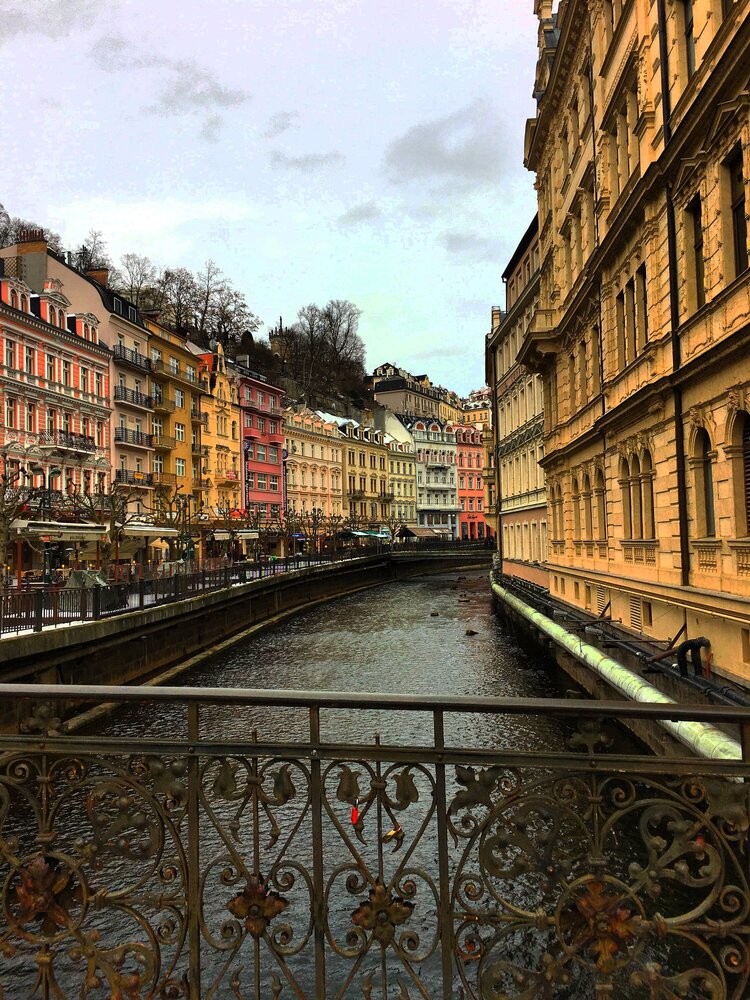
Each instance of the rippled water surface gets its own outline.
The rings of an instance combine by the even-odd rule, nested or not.
[[[561,697],[563,682],[553,662],[523,649],[494,614],[486,573],[472,573],[427,577],[368,590],[318,606],[231,648],[225,653],[181,675],[175,683],[188,686],[392,693],[429,696],[518,697]],[[558,721],[522,716],[493,718],[469,715],[446,717],[446,737],[455,745],[563,749],[564,729]],[[425,714],[327,711],[322,720],[322,737],[369,741],[377,731],[384,743],[423,743],[431,739],[431,723]],[[243,739],[256,729],[260,738],[292,739],[305,737],[308,731],[304,714],[295,710],[242,709],[214,707],[204,710],[203,735]],[[100,730],[118,734],[165,735],[165,726],[175,733],[184,727],[183,711],[143,706],[120,713]]]

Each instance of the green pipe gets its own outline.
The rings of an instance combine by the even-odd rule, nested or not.
[[[557,644],[595,672],[630,700],[647,703],[675,704],[674,700],[669,698],[634,672],[533,608],[496,583],[492,582],[492,590],[498,598],[535,626]],[[742,751],[739,743],[712,725],[695,721],[676,721],[665,719],[660,724],[701,757],[716,760],[742,760]]]

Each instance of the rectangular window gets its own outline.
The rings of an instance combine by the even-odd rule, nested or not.
[[[179,362],[176,358],[169,358],[169,369],[172,374],[179,374],[180,369]]]
[[[257,426],[260,431],[264,431],[265,429],[265,422],[264,418],[258,416],[257,421]]]
[[[274,445],[270,445],[268,452],[268,461],[272,464],[278,464],[279,457],[278,446]]]
[[[186,460],[182,458],[176,458],[175,463],[175,472],[178,477],[185,477],[186,473]]]
[[[25,370],[27,374],[34,374],[34,350],[30,347],[25,347]]]
[[[62,381],[64,386],[70,386],[70,362],[66,360],[63,360],[62,365]]]
[[[279,487],[279,481],[278,476],[271,475],[269,481],[270,485],[269,487],[271,491],[278,491]]]
[[[625,314],[625,303],[624,292],[621,292],[617,295],[615,304],[616,310],[616,324],[617,340],[618,360],[620,369],[622,369],[627,365],[626,353]]]
[[[245,449],[245,455],[247,459],[254,459],[254,444],[251,442],[246,442]]]
[[[265,474],[259,473],[257,477],[257,486],[258,490],[266,491],[267,487],[267,475]]]
[[[16,402],[14,398],[8,397],[6,400],[6,428],[16,428]]]
[[[684,30],[686,66],[688,79],[691,79],[695,72],[696,66],[695,38],[694,31],[694,19],[693,0],[683,0],[683,6]]]
[[[46,377],[48,381],[53,382],[55,381],[55,358],[51,355],[46,355]]]
[[[258,461],[266,462],[266,446],[262,444],[258,443],[256,446],[256,457]]]
[[[270,421],[269,426],[269,431],[272,435],[273,434],[277,433],[277,423],[274,421]]]
[[[26,432],[35,432],[35,407],[34,403],[27,403],[26,412]]]
[[[688,261],[689,267],[688,284],[689,304],[691,312],[701,308],[705,303],[704,241],[703,237],[702,208],[700,196],[696,195],[688,206],[686,216],[686,238],[688,242]]]
[[[175,404],[177,408],[184,408],[185,402],[185,395],[184,391],[176,387],[174,391]]]
[[[101,374],[97,373],[95,377],[96,395],[101,397],[103,394],[103,379]]]
[[[80,387],[82,391],[87,392],[89,391],[89,374],[88,369],[82,367],[80,370]]]
[[[748,267],[747,223],[745,211],[745,183],[743,167],[742,151],[740,147],[727,163],[730,180],[731,213],[732,223],[732,234],[734,250],[734,278],[738,277],[746,271]]]
[[[16,345],[14,341],[6,339],[5,344],[5,367],[11,369],[15,367],[15,351]]]
[[[184,442],[186,439],[186,425],[182,423],[176,422],[175,425],[175,437],[177,441]]]

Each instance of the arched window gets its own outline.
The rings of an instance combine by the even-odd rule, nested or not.
[[[20,301],[21,303],[20,307],[22,312],[28,312],[28,300],[27,295],[23,294]]]
[[[579,483],[577,478],[573,478],[572,483],[572,494],[571,499],[573,510],[574,532],[574,540],[581,540],[581,513]]]
[[[589,475],[585,475],[583,481],[583,492],[582,497],[583,501],[584,523],[584,527],[585,539],[590,540],[593,538],[593,524],[592,493],[590,479]]]
[[[10,304],[13,309],[18,309],[18,296],[16,291],[12,289],[10,299]]]
[[[655,539],[655,522],[653,480],[654,474],[652,460],[649,451],[645,451],[643,455],[641,477],[641,491],[643,515],[643,522],[644,538]]]
[[[50,306],[49,313],[49,321],[51,325],[57,325],[57,319],[56,310]]]
[[[711,448],[711,442],[708,434],[703,427],[696,432],[693,461],[696,504],[696,516],[698,536],[707,538],[714,537],[716,533],[714,497],[713,470],[714,453]]]
[[[622,458],[620,464],[620,470],[619,483],[621,490],[621,497],[623,513],[623,535],[624,539],[632,539],[633,535],[633,523],[631,502],[629,469],[626,460]]]
[[[607,538],[606,508],[606,496],[604,476],[602,470],[598,469],[596,475],[596,499],[597,521],[597,539],[602,540]]]
[[[731,462],[735,520],[735,530],[737,538],[750,536],[750,412],[738,411],[731,433],[731,444],[724,449]]]
[[[635,455],[631,457],[630,466],[630,487],[632,519],[632,537],[639,539],[644,538],[643,529],[643,509],[641,491],[641,470],[639,458]]]

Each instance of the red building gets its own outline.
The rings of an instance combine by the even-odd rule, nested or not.
[[[239,401],[241,412],[241,432],[243,491],[244,506],[246,510],[254,510],[272,520],[284,507],[283,458],[284,433],[281,403],[282,390],[269,384],[265,377],[236,363],[234,370],[239,388]]]
[[[458,426],[456,430],[458,489],[459,508],[458,537],[464,540],[483,539],[489,534],[484,511],[484,483],[482,472],[484,455],[481,430],[471,426]]]
[[[53,531],[44,526],[55,494],[91,493],[104,488],[110,479],[109,440],[110,405],[109,392],[109,348],[99,342],[98,320],[94,315],[74,313],[58,279],[47,279],[38,295],[16,274],[16,260],[0,260],[0,414],[0,474],[9,488],[33,488],[39,505],[33,511],[39,523],[38,535],[55,546],[74,539],[65,535],[62,523]],[[29,568],[34,561],[34,551],[19,545],[16,551],[17,564]],[[75,527],[75,542],[87,540],[86,526]],[[104,530],[92,524],[89,537],[96,539]],[[35,535],[34,527],[25,527],[25,538]]]

